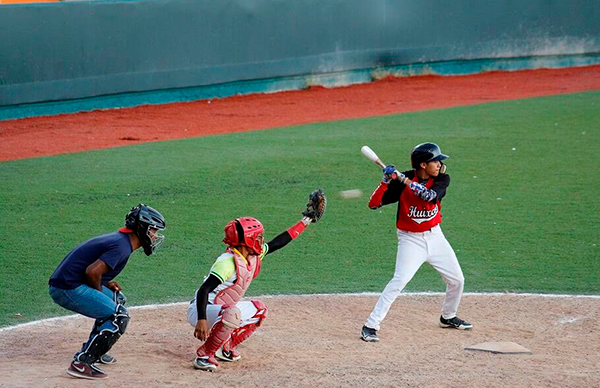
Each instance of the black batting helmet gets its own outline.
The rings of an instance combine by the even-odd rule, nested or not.
[[[150,233],[150,229],[163,230],[166,228],[165,219],[158,211],[153,208],[142,203],[137,206],[132,208],[126,216],[125,219],[125,227],[133,231],[140,239],[145,254],[149,256],[161,245],[164,239],[163,235],[157,232],[152,237]]]
[[[417,170],[420,166],[420,163],[434,161],[441,161],[447,159],[449,156],[441,153],[441,149],[437,144],[433,143],[423,143],[418,145],[412,150],[411,155],[411,163],[413,168]]]

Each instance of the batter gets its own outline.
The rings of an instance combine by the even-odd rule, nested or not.
[[[464,276],[455,254],[440,228],[441,218],[441,202],[450,183],[450,176],[445,173],[446,166],[441,162],[449,157],[441,153],[440,147],[434,143],[423,143],[416,146],[411,153],[412,170],[401,172],[397,171],[393,165],[386,166],[383,170],[384,176],[382,181],[370,197],[369,206],[373,210],[382,206],[399,202],[396,220],[398,243],[395,272],[393,278],[386,286],[361,331],[361,338],[368,342],[379,342],[377,333],[392,304],[423,263],[428,262],[442,277],[447,286],[439,326],[464,330],[472,329],[472,324],[457,317],[457,312],[464,286]]]

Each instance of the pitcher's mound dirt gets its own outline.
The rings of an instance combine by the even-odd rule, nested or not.
[[[127,332],[110,352],[118,358],[118,363],[104,367],[109,376],[105,381],[74,380],[65,373],[74,352],[87,337],[92,322],[88,317],[56,321],[0,332],[0,386],[6,387],[249,387],[600,387],[600,299],[544,297],[507,295],[497,296],[467,295],[462,299],[460,316],[475,323],[472,332],[438,328],[437,321],[443,296],[401,295],[393,306],[379,333],[382,342],[369,344],[359,339],[360,328],[378,297],[370,295],[341,296],[292,296],[259,298],[269,305],[268,318],[260,329],[239,348],[243,359],[234,363],[222,363],[217,373],[194,370],[191,364],[195,350],[201,344],[193,336],[193,328],[186,322],[186,305],[130,310],[132,318]],[[532,350],[532,355],[506,355],[465,351],[465,346],[486,341],[514,341]]]

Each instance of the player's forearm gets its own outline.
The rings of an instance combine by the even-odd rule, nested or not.
[[[382,181],[372,194],[369,201],[368,206],[372,209],[376,209],[382,206],[382,203],[383,197],[388,188],[389,184]]]
[[[415,182],[411,182],[409,186],[410,190],[416,195],[418,196],[422,199],[428,202],[434,202],[437,198],[437,192],[433,190],[429,189],[428,189],[422,184]]]
[[[216,276],[210,275],[196,292],[196,304],[197,310],[198,320],[202,319],[206,319],[206,311],[208,303],[208,295],[222,282]]]
[[[196,295],[196,303],[198,320],[205,319],[206,319],[206,310],[208,302],[208,293],[202,291],[202,289],[198,289]]]
[[[287,245],[288,243],[292,241],[292,238],[287,230],[286,230],[267,243],[268,247],[267,254],[268,255]]]
[[[87,267],[85,271],[86,284],[95,289],[102,292],[102,276],[109,271],[109,267],[102,260],[98,259]]]
[[[433,185],[429,189],[423,184],[415,182],[411,182],[408,186],[411,191],[422,199],[426,201],[431,202],[441,201],[446,194],[446,190],[450,182],[450,177],[445,174],[442,176],[440,176],[435,180]]]
[[[86,284],[92,288],[93,288],[99,291],[102,291],[102,283],[101,285],[102,278],[102,274],[88,269],[85,273],[86,279]]]
[[[267,243],[268,246],[267,255],[272,253],[277,250],[285,246],[294,239],[298,237],[303,232],[310,222],[310,219],[304,218],[294,225],[283,232]]]

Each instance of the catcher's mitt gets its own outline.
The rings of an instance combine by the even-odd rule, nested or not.
[[[309,195],[309,199],[306,210],[302,214],[306,217],[310,217],[313,223],[314,223],[320,220],[324,213],[327,205],[327,200],[322,188],[314,191]]]

